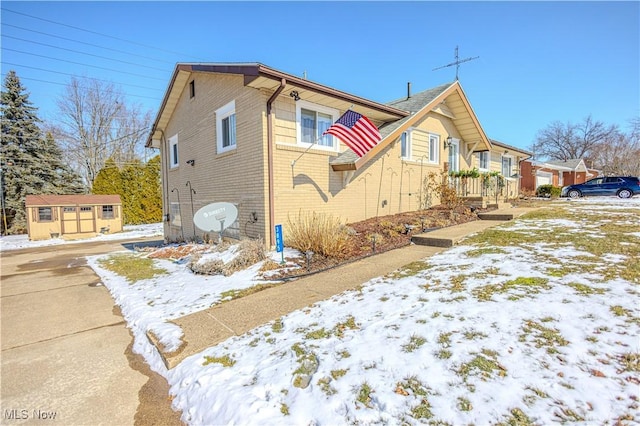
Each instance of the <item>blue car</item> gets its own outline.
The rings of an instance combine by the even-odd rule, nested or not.
[[[640,179],[636,177],[625,176],[621,177],[617,176],[599,177],[591,179],[583,183],[566,186],[562,188],[561,197],[579,198],[585,196],[617,196],[621,198],[629,198],[640,193]]]

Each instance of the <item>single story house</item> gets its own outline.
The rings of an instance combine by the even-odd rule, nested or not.
[[[528,160],[522,163],[522,177],[521,188],[524,190],[534,191],[541,185],[545,185],[549,184],[560,187],[573,184],[582,183],[600,174],[599,170],[589,169],[583,159],[570,159],[568,160],[538,161]]]
[[[123,228],[122,205],[120,195],[27,195],[25,201],[29,240],[42,240],[60,236],[74,238],[93,236],[100,232],[105,233],[121,232]]]
[[[145,147],[160,149],[162,169],[165,240],[172,241],[202,237],[207,231],[196,228],[193,218],[198,209],[215,202],[231,202],[237,209],[237,220],[225,231],[225,235],[235,237],[263,237],[267,245],[274,246],[274,225],[286,225],[288,218],[303,212],[323,212],[335,215],[347,222],[420,209],[427,197],[424,180],[429,174],[470,169],[481,152],[491,152],[491,168],[507,171],[506,179],[513,180],[517,164],[528,152],[509,156],[504,147],[494,148],[484,131],[459,81],[448,83],[414,94],[408,87],[406,95],[395,101],[383,104],[348,93],[256,63],[180,63],[175,68]],[[361,157],[335,136],[322,134],[348,109],[360,113],[376,125],[383,139]]]

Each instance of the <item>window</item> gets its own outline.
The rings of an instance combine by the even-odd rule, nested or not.
[[[92,207],[90,206],[81,206],[80,209],[81,212],[90,212],[92,211]]]
[[[114,217],[114,206],[112,205],[103,205],[102,208],[102,218],[105,219],[113,219]]]
[[[51,221],[53,220],[52,215],[52,208],[50,207],[39,207],[38,210],[38,222],[42,222]]]
[[[449,171],[459,171],[459,139],[453,139],[450,147],[448,148],[449,152]]]
[[[66,213],[72,213],[76,211],[76,208],[74,207],[63,207],[63,212]]]
[[[179,162],[178,153],[178,135],[175,135],[170,138],[169,139],[169,145],[170,167],[174,168],[178,166],[178,160]]]
[[[484,170],[488,170],[489,168],[489,153],[490,152],[487,151],[483,152],[479,152],[478,156],[479,160],[479,169]]]
[[[235,99],[216,111],[216,116],[217,150],[218,154],[232,150],[236,148],[236,126]]]
[[[401,158],[404,159],[410,159],[411,151],[410,146],[411,142],[410,133],[406,131],[402,133],[401,140]]]
[[[195,96],[195,82],[193,79],[189,84],[190,98],[194,98]]]
[[[298,101],[296,104],[298,128],[298,142],[302,144],[315,144],[319,147],[331,149],[337,149],[333,135],[323,135],[324,132],[332,125],[338,114],[337,110],[329,108],[303,101]]]
[[[512,157],[508,157],[504,156],[502,158],[502,169],[501,171],[503,176],[507,177],[511,177],[512,173]]]
[[[431,163],[438,164],[439,162],[440,139],[438,135],[429,135],[429,162]]]

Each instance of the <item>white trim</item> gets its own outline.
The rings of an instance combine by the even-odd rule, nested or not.
[[[178,138],[177,134],[168,139],[169,153],[169,159],[170,169],[178,168],[179,164],[179,153]]]
[[[306,148],[308,148],[313,145],[315,149],[319,149],[331,151],[338,151],[339,144],[337,138],[331,135],[327,135],[331,138],[332,146],[322,145],[315,143],[302,142],[301,109],[311,110],[317,113],[323,113],[331,116],[331,122],[334,123],[339,117],[339,111],[336,109],[317,104],[303,100],[296,101],[296,145]]]
[[[230,151],[235,150],[237,145],[237,120],[235,123],[234,135],[236,135],[234,139],[232,144],[227,147],[223,147],[223,142],[222,121],[226,118],[230,117],[236,113],[235,108],[235,100],[232,101],[215,111],[216,121],[216,132],[217,150],[217,154],[219,154]]]

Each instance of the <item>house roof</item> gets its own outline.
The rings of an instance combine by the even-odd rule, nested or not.
[[[332,170],[357,170],[391,143],[399,138],[402,133],[425,117],[428,112],[436,112],[451,118],[462,139],[466,142],[470,151],[491,149],[491,144],[468,101],[458,80],[451,83],[441,85],[402,99],[391,102],[390,105],[407,110],[411,115],[384,125],[379,129],[383,139],[364,156],[359,158],[350,149],[343,153],[331,162]]]
[[[568,168],[572,170],[576,170],[580,168],[580,170],[587,170],[586,164],[585,164],[583,159],[570,159],[566,160],[557,160],[547,161],[546,164],[548,165]]]
[[[201,72],[243,75],[245,86],[276,92],[281,84],[285,84],[284,92],[298,91],[300,98],[344,111],[351,108],[371,119],[379,128],[382,139],[372,150],[362,157],[358,157],[355,153],[348,149],[332,161],[331,165],[334,170],[356,170],[365,164],[387,146],[394,141],[407,129],[421,120],[431,111],[451,118],[462,139],[471,151],[491,149],[491,143],[481,126],[459,82],[447,83],[404,98],[383,104],[350,94],[312,81],[279,71],[259,63],[181,63],[177,64],[146,143],[145,147],[158,147],[162,132],[168,123],[183,90],[193,73]]]
[[[398,108],[373,101],[326,86],[312,81],[279,71],[260,63],[182,63],[177,64],[146,143],[146,147],[155,147],[153,141],[160,139],[162,131],[166,126],[185,86],[188,82],[192,73],[202,72],[207,73],[235,74],[244,76],[244,86],[275,92],[283,81],[286,85],[283,91],[288,94],[295,89],[301,98],[313,102],[322,104],[340,110],[345,110],[353,105],[360,112],[375,122],[381,123],[399,119],[410,114],[406,111]]]
[[[25,199],[25,204],[27,207],[34,206],[65,206],[88,205],[106,205],[121,204],[121,200],[119,195],[27,195]]]
[[[493,145],[502,148],[503,148],[509,151],[513,151],[524,154],[528,156],[533,156],[533,153],[529,151],[510,145],[507,144],[497,140],[491,139],[492,146]]]

